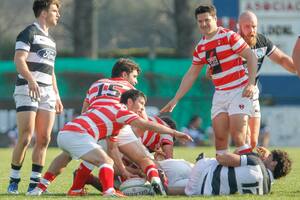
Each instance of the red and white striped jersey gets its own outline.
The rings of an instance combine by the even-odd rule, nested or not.
[[[122,78],[111,78],[109,79],[101,79],[92,84],[88,91],[87,92],[86,97],[84,101],[88,103],[89,104],[89,108],[100,106],[110,105],[117,104],[120,102],[120,98],[122,94],[123,93],[131,89],[136,89],[130,83]]]
[[[248,82],[248,77],[246,74],[242,59],[238,54],[242,51],[248,46],[247,44],[240,35],[230,30],[226,29],[222,27],[218,27],[218,31],[214,37],[210,39],[202,38],[196,47],[193,56],[193,65],[199,65],[208,64],[212,73],[212,80],[215,86],[216,90],[229,90],[246,85]]]
[[[165,144],[169,144],[173,145],[173,138],[171,135],[165,134],[159,134],[153,131],[145,131],[141,138],[142,142],[149,150],[153,151],[159,148],[163,145]],[[149,121],[150,121],[164,125],[168,127],[168,126],[163,120],[158,117],[154,116],[156,117],[148,117]]]
[[[126,124],[130,124],[133,121],[140,117],[134,112],[128,110],[124,104],[116,104],[116,105],[97,107],[89,110],[83,114],[77,117],[73,120],[65,125],[60,132],[60,134],[65,131],[78,132],[76,133],[88,134],[97,140],[100,140],[112,136],[116,136],[119,134],[119,130]]]

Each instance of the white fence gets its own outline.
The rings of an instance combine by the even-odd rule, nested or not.
[[[7,110],[3,109],[5,110],[0,110],[0,133],[2,133],[3,134],[9,132],[7,131],[15,127],[16,123],[16,111],[14,110]],[[61,114],[56,116],[56,118],[55,123],[53,128],[53,132],[57,132],[60,128],[62,128],[65,123],[72,120],[74,116],[74,109],[64,109],[64,112]]]
[[[270,107],[261,107],[262,114],[262,118],[270,128],[270,134],[271,136],[270,145],[275,146],[300,146],[300,106],[274,106]]]

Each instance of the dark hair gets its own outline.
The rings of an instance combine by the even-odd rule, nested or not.
[[[33,4],[33,8],[34,14],[36,18],[40,16],[41,12],[44,10],[48,10],[51,4],[55,4],[59,9],[60,5],[60,0],[35,0]]]
[[[167,116],[160,116],[162,117],[158,117],[165,122],[170,128],[176,130],[177,128],[176,122],[171,118]]]
[[[129,90],[125,92],[121,95],[120,103],[127,104],[128,99],[133,99],[131,100],[136,101],[139,97],[143,97],[145,100],[146,102],[147,100],[147,98],[144,93],[138,90],[132,89],[130,90]]]
[[[125,73],[129,74],[135,70],[140,74],[141,70],[139,66],[133,61],[129,59],[123,58],[121,58],[114,64],[111,75],[112,78],[116,78],[121,76],[122,72],[127,72]]]
[[[208,4],[210,5],[201,5],[195,9],[195,17],[197,20],[197,15],[199,14],[208,13],[213,16],[216,16],[217,15],[217,11],[214,5]]]
[[[287,152],[280,150],[272,150],[271,153],[273,157],[273,161],[277,161],[277,164],[274,169],[273,174],[274,178],[277,179],[278,179],[287,175],[291,170],[292,162],[287,153]]]

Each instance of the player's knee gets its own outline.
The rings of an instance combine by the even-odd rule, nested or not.
[[[89,163],[92,163],[96,166],[100,166],[104,164],[114,165],[114,161],[108,156],[107,156],[103,158],[97,157],[96,156],[92,162]]]
[[[51,137],[47,135],[45,136],[40,137],[37,141],[36,139],[36,145],[40,147],[40,148],[47,147],[49,144],[51,140]]]
[[[18,139],[18,146],[22,147],[23,148],[27,148],[29,145],[31,141],[31,137],[29,136],[25,137],[23,137]]]

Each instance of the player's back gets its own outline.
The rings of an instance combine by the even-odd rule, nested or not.
[[[144,132],[141,138],[142,142],[150,151],[154,151],[158,148],[161,147],[162,144],[173,144],[173,137],[167,134],[160,134],[153,131],[148,130]],[[168,127],[167,123],[163,121],[163,120],[156,116],[152,117],[150,116],[148,117],[149,121],[157,123]]]
[[[116,136],[119,134],[119,130],[126,124],[128,124],[132,121],[138,118],[137,114],[130,111],[127,108],[124,104],[114,104],[116,105],[102,106],[98,107],[89,109],[88,111],[72,120],[72,121],[67,123],[60,132],[61,133],[65,132],[65,131],[91,135],[95,140],[100,140],[112,136]]]
[[[131,89],[136,89],[129,82],[122,78],[112,78],[108,79],[101,79],[92,84],[87,93],[85,100],[89,105],[89,108],[100,106],[110,105],[117,104],[120,102],[120,98],[122,94],[123,93]]]

